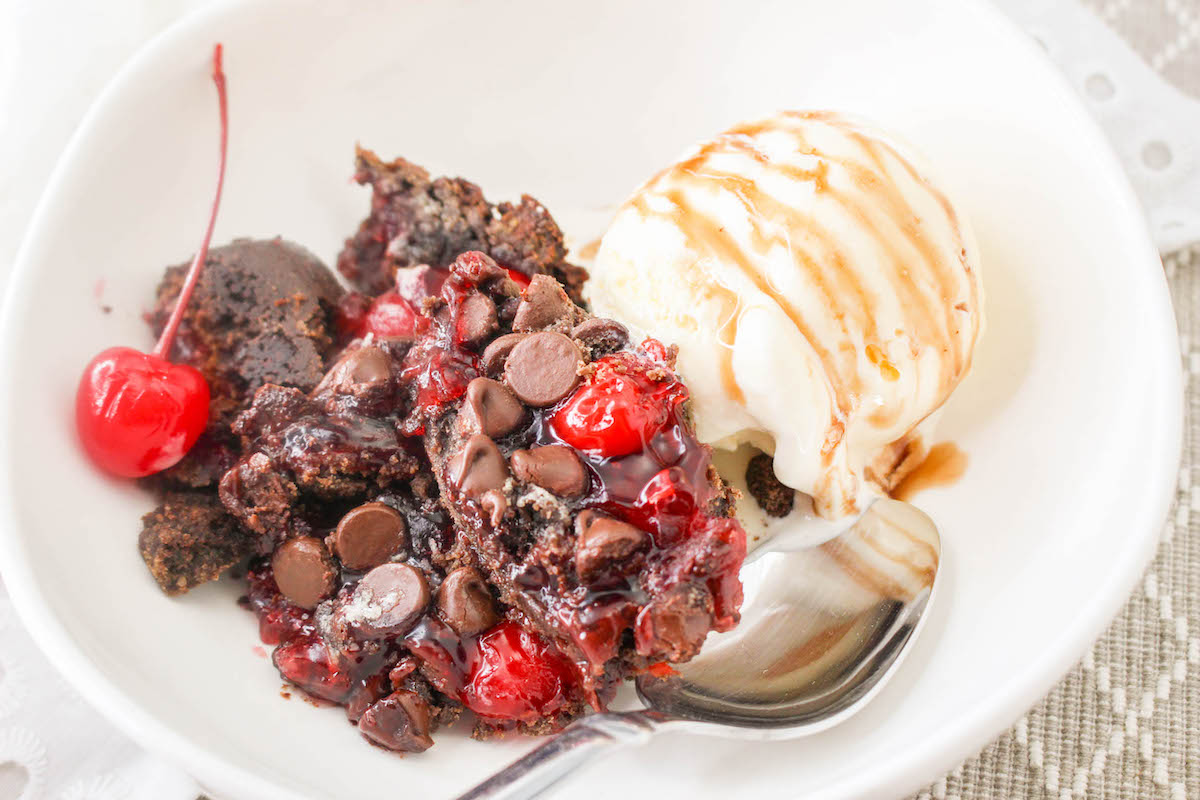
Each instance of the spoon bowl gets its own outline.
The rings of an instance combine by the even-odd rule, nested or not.
[[[513,800],[536,796],[591,759],[616,746],[642,742],[665,728],[730,738],[787,739],[813,734],[839,723],[863,708],[894,673],[918,632],[935,595],[941,550],[938,529],[927,515],[905,502],[880,498],[842,534],[812,547],[790,550],[761,546],[747,561],[741,574],[746,593],[740,625],[728,633],[711,634],[700,655],[668,677],[640,676],[635,684],[646,709],[586,716],[458,799],[463,800]]]

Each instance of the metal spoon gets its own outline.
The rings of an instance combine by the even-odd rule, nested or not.
[[[534,797],[591,760],[619,746],[643,743],[660,730],[683,731],[734,738],[790,739],[827,729],[860,710],[893,674],[920,627],[933,596],[940,558],[940,538],[933,522],[916,508],[896,500],[878,499],[847,531],[821,544],[796,551],[756,550],[740,573],[747,591],[739,627],[728,633],[710,635],[701,654],[670,678],[639,677],[635,685],[647,708],[630,712],[610,712],[586,716],[465,794],[457,800],[512,800]]]

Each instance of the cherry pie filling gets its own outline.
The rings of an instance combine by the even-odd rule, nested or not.
[[[556,632],[578,649],[575,661],[516,608],[497,609],[484,628],[457,631],[440,598],[416,608],[411,622],[384,635],[366,635],[337,619],[352,604],[363,574],[342,566],[336,591],[313,611],[302,608],[284,598],[266,561],[251,569],[245,605],[258,615],[262,642],[277,646],[272,659],[283,677],[312,696],[346,706],[352,720],[391,697],[386,690],[415,672],[437,693],[460,703],[494,729],[550,721],[552,728],[588,703],[601,708],[615,687],[612,681],[597,680],[601,666],[618,655],[632,630],[633,648],[651,654],[662,623],[639,612],[649,597],[692,582],[701,574],[713,599],[712,617],[704,629],[727,630],[736,623],[742,588],[737,574],[745,554],[745,534],[734,519],[707,513],[713,494],[709,450],[696,440],[684,417],[687,391],[670,370],[667,349],[651,338],[636,346],[595,358],[578,387],[549,407],[527,409],[527,423],[503,440],[506,450],[557,445],[573,449],[588,471],[587,491],[569,503],[574,514],[602,513],[648,533],[649,543],[634,572],[603,568],[563,596],[536,575],[512,575],[546,610]],[[485,373],[479,349],[463,340],[462,306],[476,284],[460,274],[424,269],[418,280],[402,269],[397,280],[409,295],[389,291],[372,302],[355,331],[375,338],[414,339],[397,366],[398,383],[407,395],[407,413],[395,424],[407,436],[422,436],[430,421],[459,407],[470,383]],[[450,584],[441,567],[423,561],[425,580],[444,589]],[[437,289],[448,311],[428,315],[429,299],[415,295]],[[659,659],[643,667],[659,675],[668,669]],[[454,530],[445,530],[442,537],[452,542]]]
[[[390,750],[415,753],[432,746],[431,732],[465,708],[478,716],[477,734],[514,729],[535,733],[551,732],[590,707],[603,709],[621,679],[640,672],[670,674],[669,662],[690,659],[709,630],[727,630],[737,622],[746,535],[729,515],[730,497],[686,419],[687,390],[672,373],[673,354],[653,338],[632,347],[623,325],[590,317],[577,304],[586,271],[567,262],[561,232],[535,199],[494,206],[463,179],[434,178],[402,159],[387,164],[360,150],[358,179],[373,185],[372,212],[338,258],[341,272],[363,291],[344,294],[322,264],[294,244],[238,240],[213,255],[215,273],[202,274],[222,181],[202,246],[176,293],[159,287],[162,335],[153,355],[115,347],[93,360],[77,391],[77,426],[90,456],[117,475],[152,476],[164,502],[144,519],[138,547],[162,590],[177,595],[250,559],[243,605],[257,615],[260,635],[282,677],[315,699],[341,705],[367,739]],[[468,490],[463,466],[473,452],[491,460],[487,491]],[[529,343],[549,347],[556,388],[547,393]],[[225,97],[219,45],[213,58],[222,114],[221,175],[225,158]],[[485,427],[469,437],[446,437],[447,423]],[[148,401],[130,406],[120,388],[132,381]],[[495,368],[524,347],[524,372]],[[507,416],[495,430],[483,407],[494,400]],[[188,309],[192,290],[203,283],[201,309]],[[510,267],[472,248],[482,245]]]

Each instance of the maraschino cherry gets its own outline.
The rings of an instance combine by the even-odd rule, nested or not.
[[[87,455],[102,469],[122,477],[141,477],[164,470],[181,460],[207,426],[210,390],[201,372],[188,365],[172,363],[167,359],[175,336],[206,259],[220,201],[226,162],[228,121],[225,76],[222,69],[222,49],[220,43],[214,47],[212,77],[217,89],[220,113],[220,148],[218,181],[207,230],[187,274],[174,309],[152,353],[146,353],[127,347],[112,347],[99,354],[87,366],[78,385],[75,411],[78,432]]]

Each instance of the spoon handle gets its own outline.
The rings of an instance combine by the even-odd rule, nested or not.
[[[525,800],[536,796],[591,760],[621,746],[646,742],[669,717],[656,711],[641,710],[632,712],[596,714],[579,719],[561,732],[461,796],[456,800]]]

